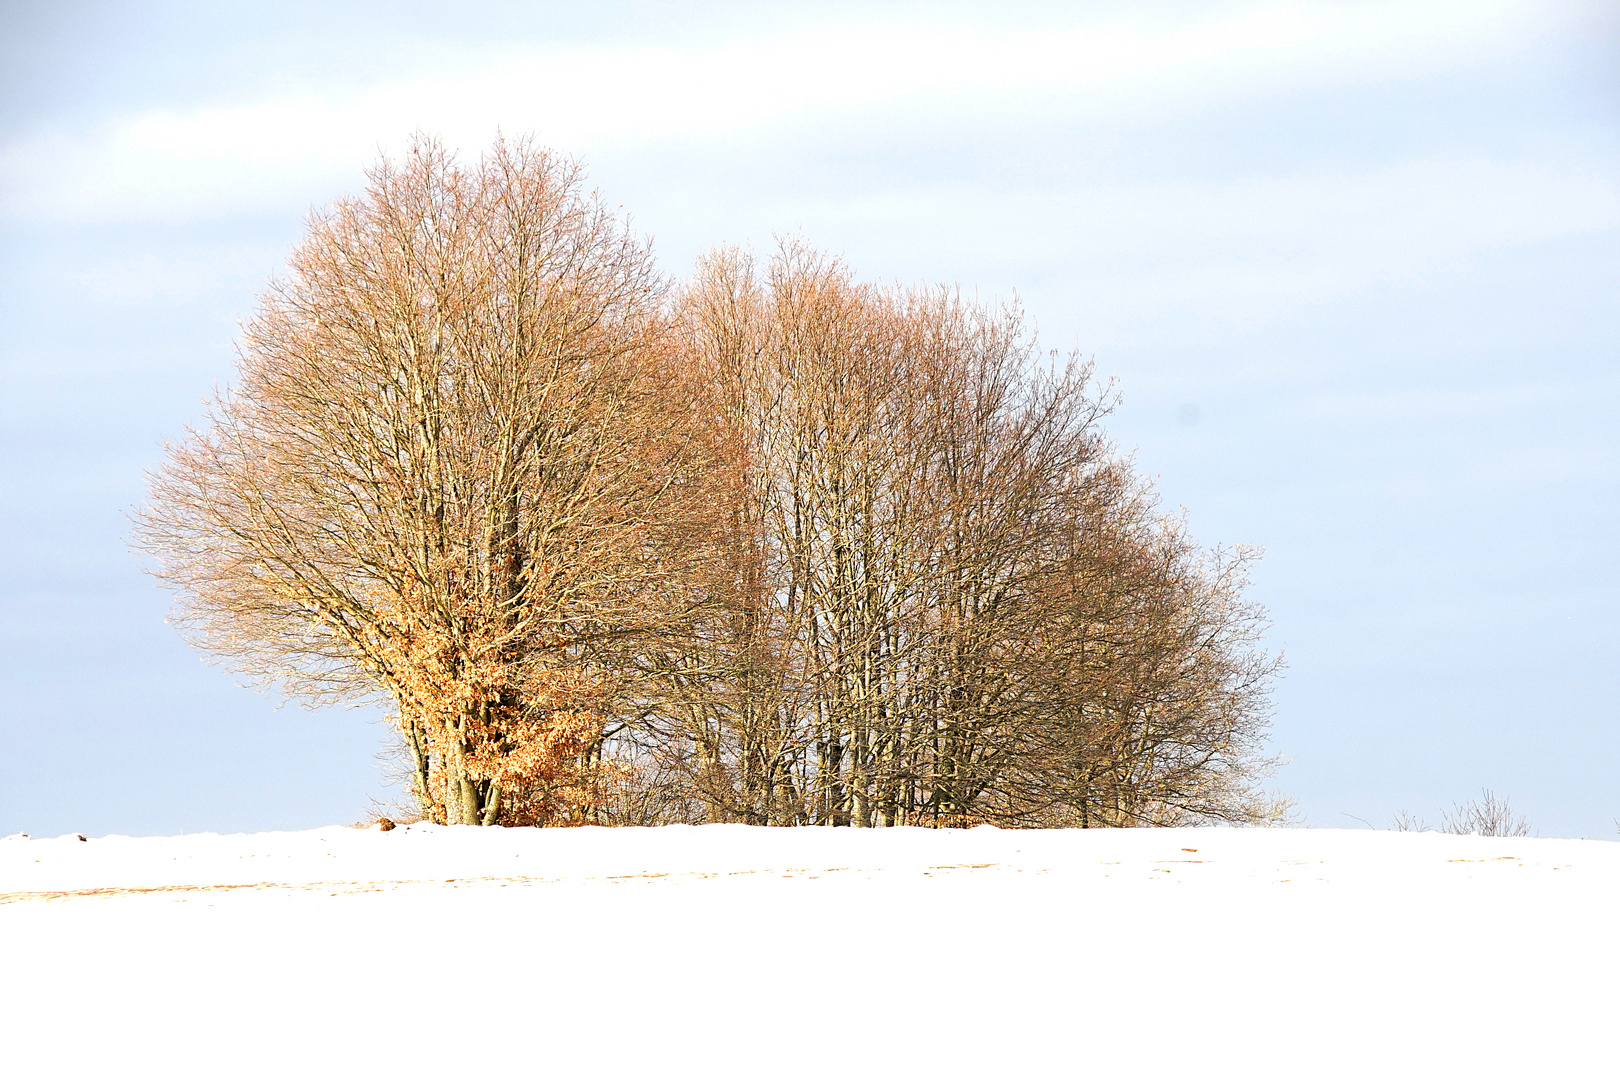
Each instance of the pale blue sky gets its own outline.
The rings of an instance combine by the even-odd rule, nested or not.
[[[1125,400],[1109,429],[1206,543],[1252,542],[1268,549],[1251,594],[1270,608],[1290,669],[1276,691],[1275,749],[1294,761],[1276,777],[1318,826],[1351,826],[1404,808],[1430,817],[1485,785],[1507,794],[1544,834],[1613,836],[1620,807],[1619,607],[1620,385],[1620,5],[1408,0],[1395,3],[740,4],[12,3],[0,10],[0,491],[10,525],[0,538],[0,833],[286,829],[354,819],[381,784],[373,757],[382,733],[364,714],[281,709],[202,663],[161,622],[167,602],[124,549],[123,510],[141,498],[142,473],[230,373],[234,325],[300,232],[304,212],[360,185],[362,167],[421,127],[475,152],[501,127],[586,158],[593,181],[649,234],[670,274],[718,241],[765,244],[796,229],[873,279],[956,282],[984,297],[1019,294],[1051,347],[1080,350],[1118,380]]]

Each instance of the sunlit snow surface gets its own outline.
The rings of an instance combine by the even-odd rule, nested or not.
[[[703,828],[515,830],[412,826],[385,833],[336,827],[296,833],[0,840],[0,1050],[9,1076],[391,1076],[470,1075],[775,1077],[1276,1076],[1568,1077],[1617,1075],[1620,843],[1321,830],[950,831]]]

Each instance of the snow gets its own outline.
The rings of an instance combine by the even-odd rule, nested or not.
[[[407,826],[387,832],[337,827],[286,834],[0,839],[0,1037],[11,1076],[430,1076],[451,1068],[581,1077],[1514,1076],[1612,1076],[1620,843],[1295,829],[997,831],[704,828],[531,830]]]

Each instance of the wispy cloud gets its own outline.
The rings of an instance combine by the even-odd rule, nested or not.
[[[1521,30],[1531,6],[1495,0],[1248,7],[1192,24],[1172,20],[1066,26],[1040,32],[960,25],[860,24],[735,39],[695,48],[505,48],[486,53],[477,64],[362,89],[113,118],[98,130],[42,130],[0,151],[7,217],[59,221],[191,217],[324,198],[334,186],[353,186],[357,167],[381,148],[396,150],[412,130],[428,130],[470,150],[486,143],[496,130],[532,132],[548,144],[581,153],[717,139],[747,140],[751,133],[807,119],[881,128],[888,117],[924,108],[987,125],[1012,109],[1078,117],[1143,116],[1189,107],[1223,95],[1281,94],[1295,87],[1455,63],[1502,50]]]

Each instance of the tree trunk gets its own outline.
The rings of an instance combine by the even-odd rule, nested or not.
[[[466,775],[464,756],[468,748],[457,741],[452,741],[442,766],[445,773],[446,801],[446,825],[493,825],[498,811],[499,789],[486,781],[477,781]],[[489,798],[486,806],[486,796],[494,796]]]

